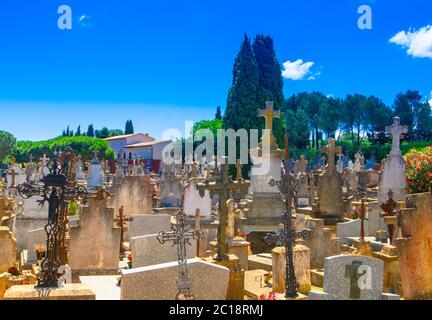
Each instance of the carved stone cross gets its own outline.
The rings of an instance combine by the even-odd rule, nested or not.
[[[329,167],[335,167],[335,164],[334,159],[336,154],[338,153],[342,153],[342,148],[336,146],[336,140],[333,138],[329,138],[328,141],[328,145],[324,147],[321,147],[321,152],[326,153],[327,157],[327,163]]]
[[[408,132],[408,128],[405,126],[400,125],[400,118],[398,117],[394,117],[393,119],[393,123],[391,126],[387,126],[385,129],[386,133],[390,133],[392,136],[392,148],[390,154],[395,155],[399,155],[401,154],[400,147],[400,140],[401,134],[406,133]]]

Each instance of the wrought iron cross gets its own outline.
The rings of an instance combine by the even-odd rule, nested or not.
[[[177,246],[179,273],[177,280],[177,284],[178,292],[176,296],[176,300],[192,300],[194,299],[191,288],[192,286],[192,279],[188,276],[187,263],[187,245],[191,245],[190,240],[194,239],[198,240],[204,238],[204,233],[200,232],[199,230],[189,231],[185,224],[185,213],[181,210],[176,213],[176,223],[175,227],[172,227],[172,231],[168,232],[162,231],[158,234],[157,238],[160,243],[163,244],[167,242],[171,242]]]
[[[388,200],[387,202],[382,204],[381,209],[385,212],[379,216],[384,217],[396,216],[397,214],[397,204],[395,200],[394,202],[393,195],[393,191],[390,189],[388,193]],[[393,244],[393,240],[395,228],[395,224],[387,224],[387,228],[390,240],[390,243]]]
[[[122,256],[123,257],[126,250],[125,246],[124,245],[124,228],[127,222],[129,222],[133,221],[133,218],[132,217],[126,218],[124,214],[124,206],[121,206],[118,213],[115,218],[117,226],[120,227],[120,256]]]
[[[279,181],[272,179],[268,182],[272,186],[278,186],[285,205],[282,215],[282,225],[277,234],[273,234],[269,233],[265,238],[266,242],[270,245],[276,244],[277,245],[283,245],[286,250],[286,265],[285,288],[285,297],[290,298],[294,298],[298,296],[297,289],[297,284],[294,267],[293,256],[293,249],[294,243],[297,238],[307,239],[309,236],[309,230],[305,229],[299,232],[298,233],[292,223],[291,207],[292,203],[291,176],[289,169],[289,165],[288,161],[289,157],[288,140],[288,135],[285,133],[285,158],[283,164],[283,168],[281,171],[281,180]]]
[[[49,170],[48,174],[34,184],[25,183],[18,186],[18,191],[24,199],[28,199],[34,196],[42,197],[37,201],[40,206],[44,206],[45,202],[48,202],[48,222],[45,228],[47,236],[47,251],[46,256],[41,265],[41,277],[38,281],[37,287],[58,287],[58,269],[61,265],[66,263],[67,255],[64,241],[67,219],[68,203],[75,200],[79,201],[83,201],[91,197],[97,201],[108,198],[109,193],[101,189],[98,189],[90,195],[85,187],[76,184],[67,180],[66,165],[56,157],[46,165]]]
[[[203,198],[206,190],[209,190],[211,196],[215,194],[219,195],[219,221],[217,239],[217,251],[214,257],[216,261],[228,260],[226,237],[226,232],[228,213],[227,200],[232,196],[232,192],[236,192],[243,187],[241,184],[235,184],[228,175],[228,166],[226,163],[226,157],[222,157],[222,163],[219,170],[216,160],[215,163],[215,167],[211,177],[200,183],[198,183],[197,188]]]

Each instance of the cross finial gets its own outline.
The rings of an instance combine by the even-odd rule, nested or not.
[[[279,118],[280,116],[280,111],[278,110],[274,110],[274,102],[272,101],[266,101],[266,105],[265,109],[260,109],[258,112],[258,116],[266,118],[265,119],[265,129],[270,131],[268,131],[268,132],[271,138],[271,145],[275,144],[274,143],[274,140],[272,132],[273,128],[273,118]]]
[[[333,138],[329,138],[328,141],[328,145],[324,147],[321,147],[321,152],[326,153],[327,157],[327,163],[329,167],[335,167],[334,158],[336,153],[340,153],[342,152],[342,148],[336,146],[336,140]]]
[[[400,125],[400,118],[398,117],[394,117],[393,119],[393,123],[391,126],[387,126],[386,129],[386,133],[390,133],[392,136],[392,148],[390,154],[395,155],[399,155],[401,154],[400,147],[400,140],[401,134],[406,133],[408,132],[408,128],[405,126]]]

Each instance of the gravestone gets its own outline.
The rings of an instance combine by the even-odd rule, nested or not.
[[[399,220],[401,231],[401,237],[395,239],[395,244],[399,251],[403,296],[408,300],[432,299],[432,252],[431,248],[432,238],[432,193],[422,193],[422,194],[407,195],[406,208],[399,209]]]
[[[16,256],[16,241],[8,227],[0,226],[0,273],[7,272],[9,268],[15,266]]]
[[[405,192],[406,184],[406,179],[405,175],[406,169],[406,163],[400,150],[400,138],[401,134],[409,132],[408,131],[407,127],[400,125],[400,117],[393,117],[393,125],[386,127],[386,132],[392,134],[392,148],[389,155],[387,157],[383,162],[383,167],[379,183],[378,196],[379,206],[386,202],[388,197],[388,193],[390,189],[393,191],[393,197],[396,202],[401,200],[405,201],[406,196]]]
[[[121,300],[174,300],[178,292],[176,284],[176,279],[178,276],[178,261],[127,270],[121,269]],[[188,270],[188,274],[192,280],[192,290],[196,300],[225,300],[227,292],[230,270],[224,267],[197,259],[191,259],[187,261]]]
[[[119,263],[120,231],[120,227],[113,227],[114,213],[114,209],[106,207],[107,201],[96,202],[94,199],[90,199],[89,206],[82,208],[80,215],[78,224],[69,228],[70,238],[69,264],[73,273],[74,279],[77,279],[80,275],[97,274],[116,274],[118,269]]]
[[[324,273],[323,292],[311,291],[309,294],[309,300],[398,300],[401,298],[397,295],[383,293],[383,282],[384,262],[375,258],[364,256],[342,255],[327,257],[324,262]]]
[[[101,164],[99,160],[95,154],[95,157],[91,160],[90,165],[88,172],[89,175],[87,181],[87,186],[90,188],[100,187],[103,186],[103,178],[101,172]]]
[[[138,214],[148,214],[152,212],[153,198],[154,191],[155,186],[150,174],[139,176],[125,176],[124,178],[117,180],[117,183],[113,187],[111,191],[113,195],[110,204],[114,209],[117,213],[121,206],[124,206],[124,211],[127,216]]]
[[[41,245],[46,246],[47,236],[44,228],[37,228],[39,229],[29,230],[27,233],[27,261],[30,262],[37,262],[37,258],[35,248],[37,245]]]
[[[131,216],[133,220],[129,223],[129,238],[136,237],[158,233],[161,230],[166,230],[170,229],[171,225],[171,216],[167,214],[136,214]]]
[[[170,165],[164,164],[162,161],[161,165],[162,171],[162,175],[160,181],[160,207],[180,207],[182,204],[183,191],[183,187],[181,182],[182,178],[181,175],[176,174],[176,169],[174,164]]]
[[[334,236],[329,228],[324,227],[324,219],[309,218],[305,220],[305,227],[310,230],[309,238],[304,241],[304,245],[306,245],[310,250],[310,264],[312,269],[321,269],[324,264],[324,259],[329,256],[336,255],[340,253],[340,238]]]
[[[318,195],[319,200],[318,205],[319,217],[325,219],[327,224],[334,224],[342,219],[345,212],[345,205],[342,196],[342,191],[340,175],[336,170],[334,159],[336,153],[341,152],[341,148],[336,146],[336,142],[334,138],[329,138],[327,146],[320,149],[327,154],[327,164],[323,173],[319,176]]]
[[[176,261],[178,258],[177,247],[169,243],[161,245],[157,239],[158,233],[149,235],[134,237],[130,238],[130,247],[132,255],[132,264],[133,268],[137,268],[145,266],[154,265]],[[187,246],[187,258],[190,259],[195,257],[197,252],[196,245],[196,241],[191,241],[191,246]]]
[[[200,209],[200,215],[206,218],[210,218],[211,214],[212,204],[209,192],[208,190],[204,190],[203,198],[197,188],[197,183],[202,180],[198,177],[192,177],[189,181],[184,190],[184,210],[185,214],[189,216],[191,215],[195,215],[196,209]]]

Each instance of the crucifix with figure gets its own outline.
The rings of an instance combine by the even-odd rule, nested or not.
[[[285,297],[290,298],[295,298],[298,296],[297,289],[297,284],[294,267],[293,254],[293,249],[295,241],[298,238],[308,239],[309,235],[309,230],[307,229],[297,232],[292,223],[292,215],[291,211],[292,201],[291,177],[288,160],[289,158],[288,139],[288,135],[285,133],[285,158],[283,162],[283,167],[281,170],[281,180],[277,181],[272,179],[268,182],[272,186],[278,186],[280,192],[285,205],[285,208],[282,214],[282,226],[277,234],[273,234],[269,233],[265,238],[266,242],[270,245],[275,244],[285,246],[286,260],[285,291]]]
[[[342,148],[336,146],[336,140],[333,138],[329,138],[328,141],[328,145],[324,147],[321,147],[320,150],[321,152],[326,154],[328,167],[331,168],[335,168],[335,164],[334,159],[335,161],[335,155],[339,153],[342,153]]]
[[[400,147],[400,141],[401,135],[408,132],[408,128],[406,126],[402,126],[400,123],[400,118],[398,117],[394,117],[393,119],[393,123],[391,126],[387,126],[385,129],[386,133],[390,133],[392,136],[392,148],[390,154],[395,155],[399,155],[401,154]]]
[[[179,274],[177,278],[177,284],[178,292],[176,296],[176,300],[193,300],[194,298],[191,288],[192,286],[192,279],[189,277],[187,267],[187,245],[192,245],[189,241],[194,239],[198,240],[204,238],[204,233],[198,230],[190,231],[188,229],[185,225],[185,213],[181,210],[176,213],[176,220],[175,227],[172,227],[172,231],[167,232],[163,231],[159,232],[157,239],[162,244],[170,242],[177,247]]]
[[[262,141],[264,141],[264,136],[270,135],[270,147],[275,147],[276,145],[273,134],[273,118],[279,118],[280,116],[280,110],[274,110],[274,102],[272,101],[266,101],[266,105],[265,109],[262,109],[258,110],[258,116],[266,118],[265,119],[265,129],[269,131],[263,135]]]

